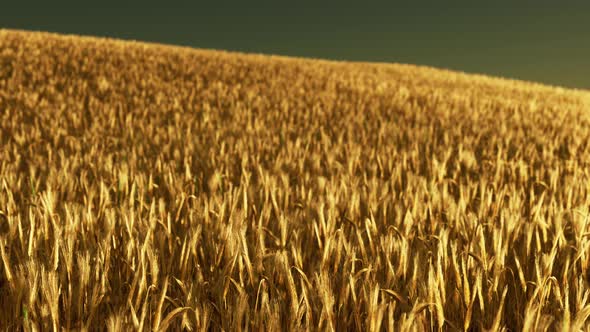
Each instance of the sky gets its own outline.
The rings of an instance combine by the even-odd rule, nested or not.
[[[299,1],[211,1],[207,4],[200,1],[180,2],[161,1],[157,3],[102,0],[89,5],[79,1],[38,1],[21,0],[2,3],[0,11],[0,28],[8,28],[110,37],[181,45],[193,47],[340,60],[408,63],[539,82],[559,86],[590,89],[590,1],[473,1],[461,0],[435,1],[410,1],[406,3],[357,1],[350,4],[343,2],[336,5],[320,1],[311,2]]]

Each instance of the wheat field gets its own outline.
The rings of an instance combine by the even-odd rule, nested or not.
[[[84,330],[182,330],[189,331],[222,330],[423,331],[432,330],[589,331],[590,303],[590,92],[410,65],[342,62],[245,54],[97,38],[0,29],[0,328],[13,331]]]

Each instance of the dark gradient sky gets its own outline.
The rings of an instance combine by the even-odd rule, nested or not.
[[[82,1],[46,1],[39,3],[24,0],[0,4],[0,27],[115,37],[207,48],[345,60],[396,62],[426,65],[540,82],[569,87],[590,89],[590,1],[578,2],[554,1],[413,1],[409,4],[378,4],[361,1],[351,4],[328,5],[319,1],[315,4],[294,1],[288,2],[217,1],[203,4],[198,1],[173,4],[163,1],[156,5],[141,3],[97,1],[90,5],[82,5]]]

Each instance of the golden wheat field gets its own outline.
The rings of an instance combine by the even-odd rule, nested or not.
[[[87,37],[0,29],[0,327],[4,330],[46,331],[51,330],[188,330],[426,331],[431,330],[590,331],[590,92],[401,64],[354,63],[244,54]]]

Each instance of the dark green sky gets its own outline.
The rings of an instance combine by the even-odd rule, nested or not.
[[[334,59],[412,63],[535,81],[570,87],[590,88],[590,2],[542,1],[416,1],[403,5],[359,1],[355,4],[323,4],[318,0],[315,4],[291,1],[281,6],[280,2],[216,1],[206,5],[199,1],[186,1],[174,5],[162,0],[159,5],[140,3],[96,1],[94,5],[81,6],[82,1],[72,2],[45,1],[39,4],[24,0],[1,4],[0,27],[105,36],[177,44],[198,47]]]

